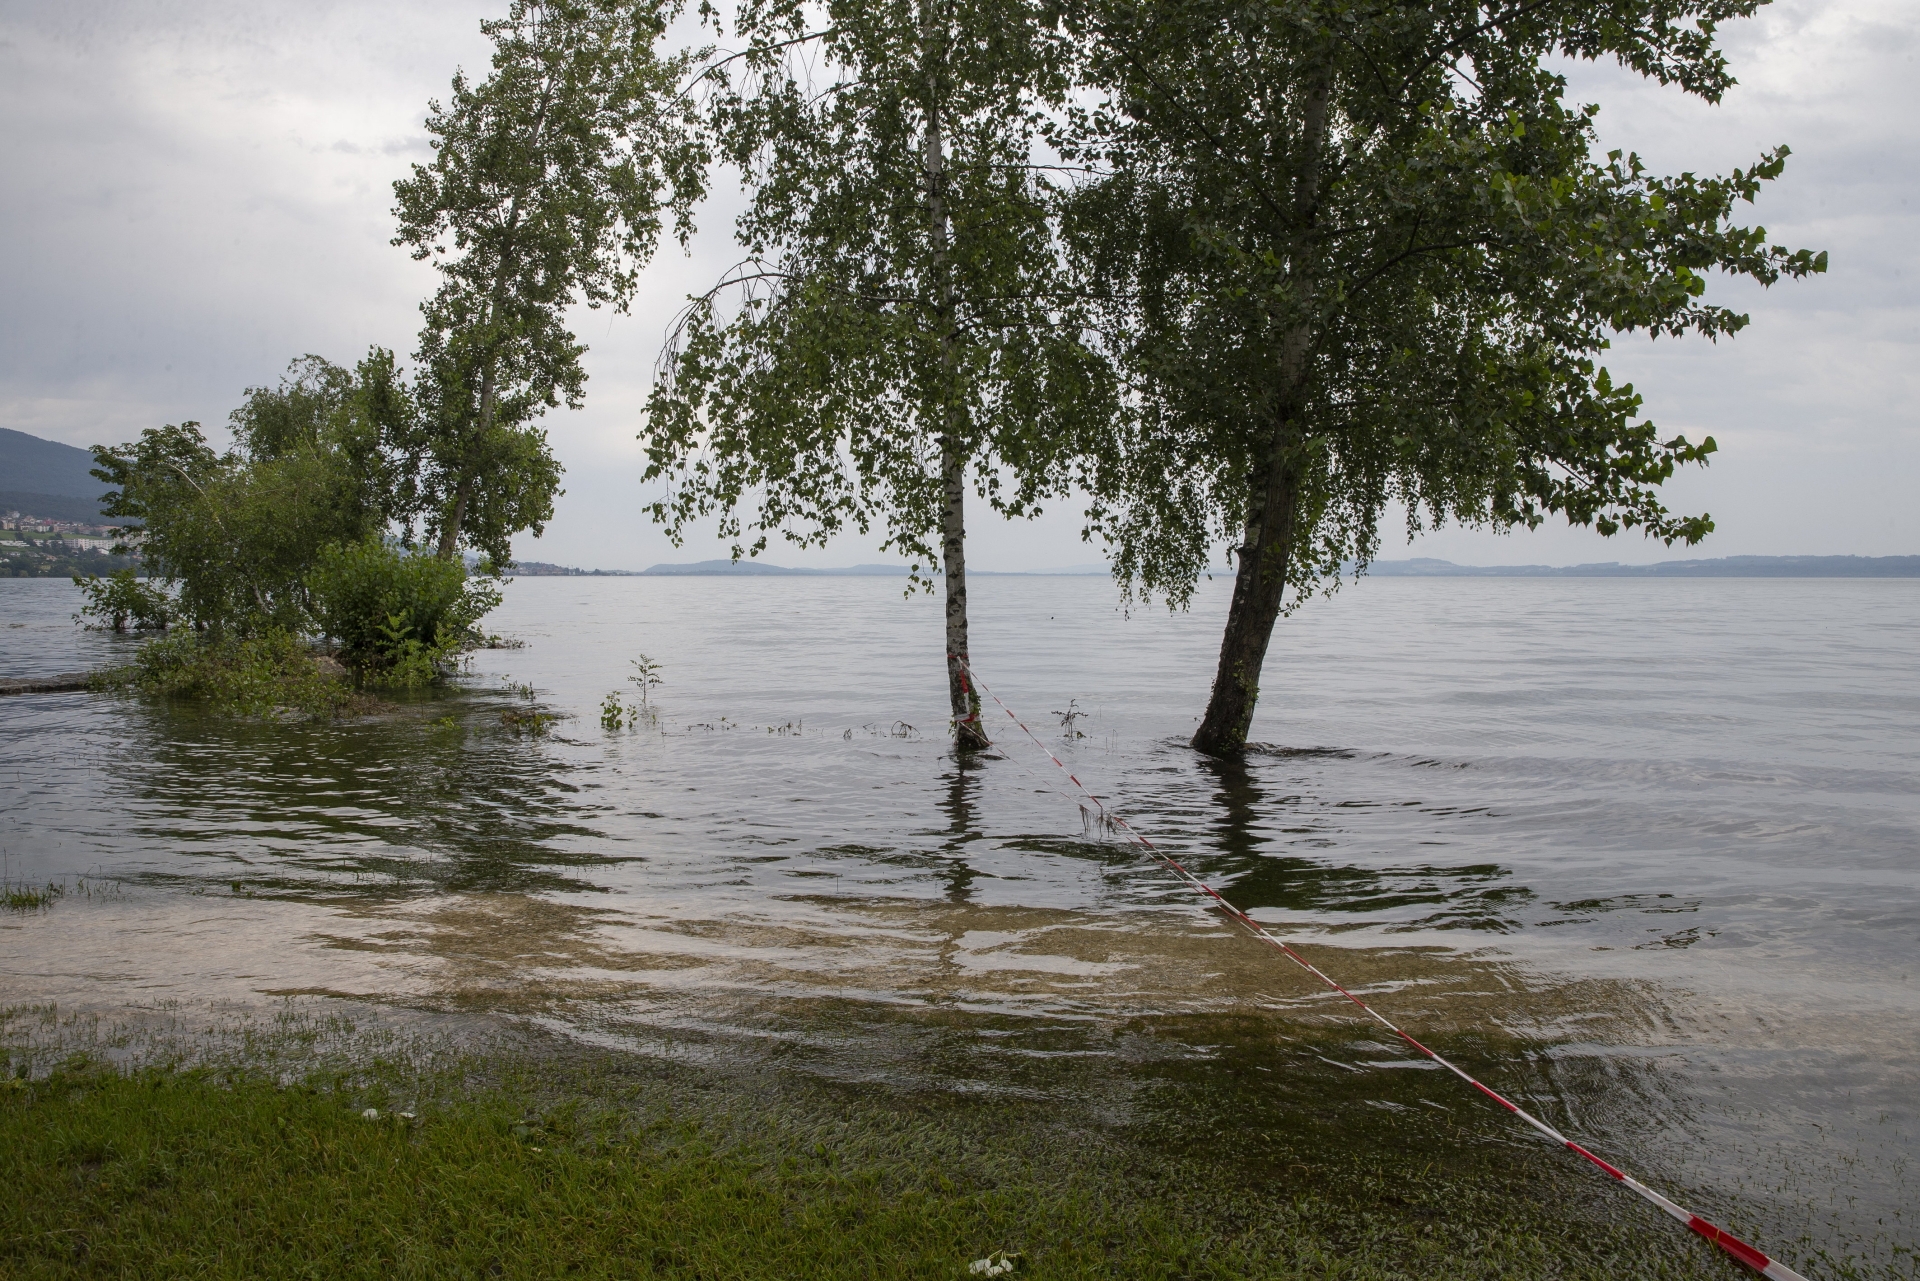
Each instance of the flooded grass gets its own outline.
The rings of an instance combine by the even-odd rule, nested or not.
[[[1284,1201],[1243,1193],[1200,1202],[1170,1176],[1085,1149],[1070,1162],[1066,1134],[996,1152],[975,1147],[965,1129],[873,1103],[833,1118],[759,1115],[761,1134],[745,1139],[746,1115],[662,1117],[593,1096],[560,1102],[505,1084],[399,1104],[393,1090],[195,1070],[119,1073],[80,1061],[8,1092],[0,1107],[1,1169],[10,1188],[1,1256],[14,1276],[160,1275],[185,1269],[207,1276],[319,1275],[864,1276],[950,1277],[979,1256],[1011,1250],[1034,1276],[1260,1276],[1389,1277],[1442,1265],[1450,1276],[1708,1276],[1713,1270],[1680,1251],[1648,1251],[1601,1223],[1575,1229],[1516,1211],[1488,1189],[1431,1179],[1363,1200],[1347,1191]]]
[[[65,893],[64,885],[50,881],[42,887],[8,882],[0,886],[0,902],[8,911],[36,911],[46,909]]]
[[[0,873],[0,907],[13,912],[36,913],[49,909],[58,901],[69,898],[89,902],[103,902],[121,899],[124,891],[120,881],[85,875],[74,876],[65,880],[51,879],[40,885],[16,881]]]
[[[1104,1124],[1092,1109],[1034,1100],[834,1083],[803,1075],[603,1052],[519,1032],[484,1047],[293,1014],[238,1026],[183,1012],[146,1028],[76,1022],[45,1008],[0,1014],[13,1072],[0,1096],[0,1271],[10,1276],[357,1276],[960,1277],[980,1258],[1015,1259],[1017,1275],[1043,1277],[1726,1277],[1731,1270],[1707,1249],[1572,1177],[1551,1196],[1553,1154],[1456,1137],[1422,1165],[1404,1160],[1408,1117],[1386,1109],[1377,1132],[1322,1145],[1306,1130],[1287,1152],[1237,1132],[1233,1095],[1199,1094],[1176,1127]]]

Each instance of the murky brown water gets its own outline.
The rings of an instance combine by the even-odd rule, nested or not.
[[[11,880],[69,887],[49,911],[0,916],[0,1000],[103,1009],[294,998],[515,1017],[566,1036],[693,1061],[764,1061],[848,1082],[1056,1099],[1121,1119],[1185,1093],[1276,1134],[1310,1116],[1323,1143],[1409,1108],[1519,1144],[1504,1118],[1394,1047],[1280,958],[1229,930],[1123,844],[1091,834],[1029,744],[963,771],[943,745],[935,613],[883,580],[522,580],[493,624],[529,647],[482,654],[465,691],[339,727],[231,724],[185,710],[76,694],[0,705],[0,848]],[[1283,747],[1222,768],[1179,746],[1204,693],[1218,598],[1185,617],[1119,612],[1104,581],[983,579],[976,590],[981,673],[1041,730],[1076,698],[1088,737],[1055,745],[1137,824],[1405,1025],[1620,1163],[1742,1221],[1789,1258],[1794,1242],[1910,1265],[1920,1018],[1920,583],[1371,581],[1282,625],[1255,736]],[[72,629],[67,584],[0,581],[5,673],[72,669],[125,647]],[[665,665],[657,721],[606,734],[594,711],[642,650]],[[502,722],[521,681],[568,721],[531,738]]]

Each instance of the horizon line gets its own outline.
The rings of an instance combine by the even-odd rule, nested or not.
[[[1343,574],[1386,577],[1920,577],[1920,555],[1863,556],[1839,555],[1747,555],[1631,563],[1614,561],[1557,566],[1544,564],[1466,565],[1431,557],[1372,561],[1361,570],[1351,561],[1342,566]],[[771,577],[905,577],[913,570],[906,564],[859,564],[836,567],[792,567],[751,559],[713,559],[700,561],[659,563],[642,570],[581,569],[540,561],[517,562],[512,572],[530,576]],[[972,569],[971,577],[1110,577],[1110,565],[1086,564],[1027,570]],[[1215,567],[1205,571],[1207,577],[1233,577],[1232,567]],[[930,577],[942,576],[937,567],[920,571]]]

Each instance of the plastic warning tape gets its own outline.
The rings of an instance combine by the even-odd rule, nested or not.
[[[950,656],[968,682],[989,698],[1040,748],[1097,810],[1103,823],[1124,833],[1198,893],[1260,941],[1269,944],[1421,1054],[1442,1067],[1558,1145],[1575,1154],[1654,1205],[1743,1264],[1774,1281],[1807,1281],[1801,1274],[1702,1217],[1695,1215],[1569,1138],[1422,1043],[1319,968],[1228,900],[1107,807],[1031,729],[981,681],[964,656]]]

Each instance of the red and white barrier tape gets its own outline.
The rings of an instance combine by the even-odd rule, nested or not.
[[[1726,1252],[1731,1257],[1773,1281],[1807,1281],[1798,1272],[1715,1225],[1681,1207],[1567,1137],[1414,1038],[1255,921],[1105,806],[999,697],[982,683],[965,658],[951,655],[966,680],[981,693],[992,699],[1096,808],[1104,823],[1124,832],[1162,864],[1256,938],[1272,946],[1424,1056],[1443,1067],[1555,1143],[1571,1151]]]

